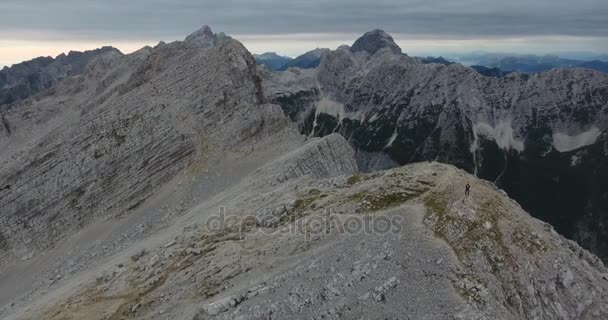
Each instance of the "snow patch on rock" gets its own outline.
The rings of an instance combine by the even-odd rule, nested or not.
[[[316,108],[316,114],[324,113],[332,116],[338,119],[338,121],[344,119],[346,115],[345,108],[343,104],[327,98],[323,98],[317,103]]]
[[[560,152],[566,152],[570,151],[586,146],[590,145],[596,142],[601,133],[600,129],[596,127],[593,127],[588,130],[577,135],[569,135],[557,132],[553,132],[553,144],[554,148]]]
[[[483,136],[486,138],[494,140],[501,149],[506,150],[514,149],[520,152],[524,150],[524,145],[523,141],[516,139],[514,135],[514,131],[510,121],[499,122],[501,123],[494,127],[487,123],[479,122],[473,126],[474,142],[472,145],[472,153],[478,148],[478,137]]]
[[[582,157],[578,155],[574,155],[570,158],[571,162],[570,160],[570,166],[577,166],[580,162],[581,158]]]
[[[396,139],[398,135],[397,128],[395,128],[393,133],[389,139],[387,145],[383,148],[385,149],[391,147],[394,142]]]
[[[317,126],[317,121],[319,114],[323,113],[332,116],[336,118],[339,124],[346,116],[346,112],[343,104],[325,97],[323,97],[316,105],[315,112],[315,116],[313,124],[313,128],[312,133]]]

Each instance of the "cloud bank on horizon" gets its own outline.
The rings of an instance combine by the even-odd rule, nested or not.
[[[248,0],[132,0],[128,1],[120,0],[1,0],[0,7],[3,17],[0,21],[0,65],[18,57],[22,60],[36,55],[27,53],[46,48],[53,48],[53,44],[74,43],[76,50],[86,43],[123,44],[123,50],[128,51],[140,44],[168,40],[180,39],[203,24],[209,24],[214,30],[225,32],[244,42],[253,51],[274,51],[294,55],[316,46],[334,47],[340,44],[349,43],[365,31],[380,28],[392,34],[407,52],[437,52],[487,50],[498,47],[497,51],[510,49],[530,52],[573,51],[608,52],[608,0],[581,0],[575,1],[553,0],[513,0],[509,1],[489,0],[375,0],[290,1],[268,0],[256,1]]]

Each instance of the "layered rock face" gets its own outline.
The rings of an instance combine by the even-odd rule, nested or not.
[[[346,142],[343,137],[337,134],[332,134],[316,141],[310,142],[306,148],[302,148],[289,153],[261,168],[252,174],[254,181],[270,181],[275,184],[301,177],[306,176],[312,177],[318,179],[346,174],[354,174],[359,171],[354,156],[354,151]]]
[[[151,194],[184,168],[204,161],[206,154],[218,146],[225,148],[236,148],[285,127],[283,112],[277,106],[265,105],[260,79],[253,56],[238,42],[223,35],[214,35],[207,26],[182,41],[145,48],[124,57],[115,50],[102,54],[88,64],[83,74],[64,80],[47,94],[2,108],[0,132],[0,180],[3,184],[0,193],[0,247],[2,254],[22,254],[34,250],[43,250],[65,235],[77,230],[94,219],[125,214],[134,209]]]
[[[302,133],[319,136],[338,131],[358,149],[360,169],[369,170],[424,160],[436,160],[453,164],[501,186],[534,214],[556,225],[559,231],[571,238],[580,238],[578,227],[574,227],[587,216],[593,216],[593,222],[605,226],[608,214],[600,199],[608,195],[608,189],[602,188],[593,192],[581,192],[602,185],[594,182],[569,183],[566,174],[577,172],[570,167],[587,166],[607,158],[605,154],[597,154],[591,163],[583,156],[579,162],[556,161],[570,152],[596,144],[600,133],[608,127],[608,75],[586,69],[558,69],[531,75],[514,73],[503,77],[486,77],[472,69],[458,64],[447,65],[421,62],[402,54],[391,38],[379,30],[364,34],[352,47],[343,46],[327,55],[313,74],[291,75],[279,91],[280,76],[265,76],[268,96],[299,122]],[[596,234],[605,247],[608,235],[601,231]],[[595,250],[599,246],[580,242]],[[606,258],[608,252],[594,251]],[[597,192],[602,196],[590,196]]]
[[[42,57],[10,66],[0,70],[0,105],[9,104],[28,97],[51,87],[59,81],[67,77],[78,75],[83,73],[87,64],[96,57],[110,52],[121,54],[117,49],[110,47],[104,47],[99,49],[82,52],[72,51],[67,55],[61,54],[54,59],[50,57]]]

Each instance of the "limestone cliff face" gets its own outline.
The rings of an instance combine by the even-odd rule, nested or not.
[[[354,174],[358,172],[358,168],[355,159],[355,152],[343,137],[337,134],[333,134],[308,143],[306,146],[287,154],[280,158],[257,170],[253,175],[252,180],[269,181],[274,184],[301,177],[306,176],[312,177],[318,179],[347,174]]]
[[[82,75],[66,79],[45,95],[3,108],[0,114],[2,121],[0,140],[0,180],[3,184],[0,193],[0,248],[3,253],[18,253],[46,248],[65,235],[78,229],[96,218],[128,213],[178,172],[192,164],[203,161],[206,153],[217,146],[237,148],[285,125],[283,114],[279,108],[264,104],[264,97],[254,58],[240,43],[225,36],[210,34],[210,29],[205,28],[188,37],[186,41],[160,45],[155,48],[146,47],[125,57],[113,52],[99,56],[90,63]]]

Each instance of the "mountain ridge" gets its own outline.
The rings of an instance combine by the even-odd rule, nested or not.
[[[259,65],[266,65],[273,70],[277,70],[284,66],[287,63],[293,59],[289,57],[279,55],[274,52],[266,52],[262,54],[254,54],[256,61]]]
[[[530,73],[547,71],[556,68],[573,68],[578,67],[583,68],[587,68],[603,72],[608,72],[608,62],[597,59],[599,57],[592,57],[586,60],[578,59],[572,59],[562,58],[554,54],[539,55],[527,54],[516,55],[516,54],[484,53],[480,54],[458,55],[453,60],[473,65],[479,65],[490,68],[498,68],[504,70]]]
[[[203,156],[205,146],[215,143],[231,149],[250,138],[249,131],[261,134],[279,121],[272,113],[281,111],[266,105],[254,59],[241,44],[222,35],[210,35],[204,27],[202,38],[198,33],[188,41],[165,44],[155,48],[146,47],[128,55],[106,55],[92,61],[80,78],[69,78],[59,83],[51,92],[36,99],[26,99],[0,111],[4,126],[0,128],[1,164],[0,175],[4,184],[12,187],[2,191],[3,219],[0,228],[9,250],[4,250],[5,254],[35,251],[51,246],[65,235],[76,231],[91,220],[109,213],[119,215],[131,210],[177,173],[184,166]],[[44,189],[47,194],[43,198],[39,192]],[[195,117],[204,118],[198,122],[192,121]],[[77,172],[90,172],[82,176]],[[80,171],[69,170],[75,167]]]
[[[12,65],[11,67],[4,67],[0,72],[0,105],[9,104],[28,97],[51,87],[64,78],[81,74],[88,63],[97,56],[112,52],[122,54],[117,48],[106,46],[101,48],[82,52],[76,51],[70,51],[67,55],[63,53],[54,58],[50,57],[40,57],[27,61]]]
[[[320,64],[321,60],[329,51],[329,49],[323,48],[318,48],[307,52],[289,61],[279,68],[277,70],[283,71],[288,69],[291,67],[296,67],[306,69],[312,68],[316,68]]]

